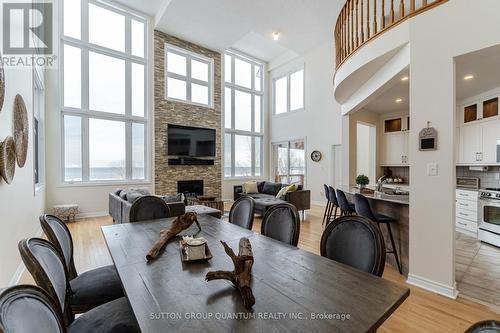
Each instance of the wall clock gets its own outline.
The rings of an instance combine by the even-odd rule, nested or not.
[[[311,154],[311,159],[315,162],[319,162],[321,160],[322,156],[321,152],[316,150],[314,150]]]

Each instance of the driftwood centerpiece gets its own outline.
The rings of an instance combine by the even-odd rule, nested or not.
[[[166,229],[160,231],[160,238],[153,246],[149,252],[146,256],[146,258],[148,261],[153,259],[157,257],[163,247],[170,239],[174,237],[180,232],[190,227],[194,223],[196,223],[200,231],[201,229],[199,223],[196,216],[196,213],[192,212],[189,212],[185,214],[176,218],[168,230]]]
[[[245,308],[249,309],[256,303],[250,286],[251,278],[251,271],[254,261],[251,244],[248,238],[241,238],[239,242],[239,252],[236,256],[234,252],[224,241],[221,241],[227,255],[232,259],[234,266],[234,271],[211,271],[206,274],[206,280],[209,281],[220,279],[230,280],[239,291],[242,297]]]

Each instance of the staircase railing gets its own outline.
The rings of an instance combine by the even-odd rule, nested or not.
[[[347,0],[338,17],[335,28],[336,64],[337,68],[350,56],[363,45],[410,17],[414,16],[449,0]]]

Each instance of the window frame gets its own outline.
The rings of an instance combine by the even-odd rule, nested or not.
[[[265,126],[264,122],[265,104],[265,63],[256,59],[251,58],[232,50],[228,50],[223,54],[224,62],[222,68],[225,70],[226,55],[231,56],[231,82],[226,82],[225,77],[225,72],[221,76],[224,83],[223,107],[224,115],[222,120],[223,126],[224,143],[223,150],[224,154],[223,169],[224,180],[259,179],[264,178],[265,171],[264,168],[264,154]],[[247,136],[251,137],[251,176],[235,176],[236,165],[235,156],[235,135]],[[240,130],[235,128],[235,91],[251,94],[251,131]],[[251,64],[251,88],[238,85],[235,82],[235,58]],[[225,155],[226,143],[225,134],[231,135],[231,176],[226,176]],[[231,92],[231,128],[226,128],[226,109],[225,100],[226,88],[229,88]],[[255,125],[255,96],[260,96],[260,130],[256,132]],[[260,175],[255,176],[256,170],[256,138],[260,137],[260,150],[259,159]],[[255,89],[255,70],[258,66],[261,70],[260,85],[260,91]]]
[[[164,83],[164,98],[168,101],[179,102],[214,109],[214,59],[168,43],[164,43]],[[186,76],[167,71],[168,59],[168,54],[169,52],[186,58]],[[168,96],[168,78],[180,80],[186,83],[186,100],[174,98]],[[191,67],[192,60],[204,63],[208,65],[208,81],[200,80],[192,77]],[[191,85],[192,83],[200,85],[208,88],[208,104],[205,104],[192,101],[192,92]]]
[[[301,65],[300,67],[295,67],[292,70],[288,71],[284,74],[272,78],[272,107],[274,116],[280,116],[292,113],[298,112],[305,111],[305,79],[306,75],[305,66]],[[303,104],[302,108],[295,109],[291,110],[291,76],[296,73],[302,71],[303,71],[303,87],[302,104]],[[287,94],[286,111],[282,113],[276,113],[276,81],[284,78],[288,79],[287,80],[287,87],[286,92]]]
[[[43,69],[35,65],[33,68],[33,175],[34,193],[44,190],[45,186],[45,109],[45,89]],[[38,123],[38,128],[34,127],[36,123]],[[35,144],[39,148],[35,150]],[[37,180],[37,171],[38,173],[38,183]],[[42,97],[41,101],[38,99]]]
[[[288,184],[292,184],[290,181],[290,177],[298,175],[291,174],[290,169],[291,165],[290,160],[290,148],[292,143],[296,142],[303,141],[304,147],[304,163],[303,186],[306,187],[307,179],[307,156],[308,158],[307,149],[307,137],[301,138],[296,138],[288,140],[278,141],[271,143],[271,151],[270,151],[272,162],[272,171],[273,175],[272,176],[274,180],[276,177],[276,164],[274,156],[274,146],[276,145],[285,144],[287,149],[287,174],[285,175],[288,179]]]
[[[149,19],[142,14],[107,1],[99,0],[81,0],[80,40],[75,38],[64,35],[64,25],[63,20],[59,32],[60,64],[59,69],[59,97],[60,155],[60,186],[88,186],[122,184],[149,184],[151,180],[151,150],[149,144],[151,140],[150,121],[150,63],[149,54],[150,28]],[[125,123],[125,149],[126,153],[125,164],[126,175],[124,179],[108,180],[90,180],[89,139],[89,119],[120,121]],[[109,112],[90,110],[89,105],[89,52],[107,56],[124,61],[125,81],[125,114],[120,114]],[[89,4],[101,7],[119,14],[125,16],[125,51],[123,52],[89,42]],[[65,169],[65,135],[64,116],[76,116],[81,118],[81,146],[82,180],[66,180]],[[68,107],[64,105],[64,45],[81,49],[81,84],[80,89],[81,101],[80,108]],[[132,123],[140,123],[144,125],[144,179],[132,179]],[[132,115],[132,63],[144,65],[144,117]],[[144,57],[132,55],[132,35],[131,31],[132,19],[144,23]],[[64,20],[64,0],[59,7],[59,16]]]

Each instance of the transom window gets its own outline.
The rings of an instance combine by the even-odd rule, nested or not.
[[[273,79],[273,91],[274,101],[273,106],[275,114],[281,114],[293,111],[304,110],[304,67],[298,70],[290,72],[283,76]]]
[[[144,181],[147,177],[147,150],[146,143],[148,123],[147,100],[148,93],[147,76],[148,61],[147,50],[147,21],[145,17],[119,9],[107,2],[84,0],[63,0],[63,32],[61,40],[62,59],[61,72],[61,120],[63,144],[63,182],[73,182]]]
[[[166,98],[173,100],[187,102],[204,106],[213,107],[213,59],[185,50],[169,44],[165,44],[166,82]]]
[[[289,184],[296,183],[304,185],[305,179],[305,140],[303,139],[285,142],[273,143],[272,147],[273,161],[273,167],[274,179],[276,182]]]
[[[225,79],[224,100],[224,119],[225,127],[224,150],[224,174],[226,178],[262,176],[263,154],[263,72],[264,68],[262,63],[233,52],[225,52],[224,75]]]

